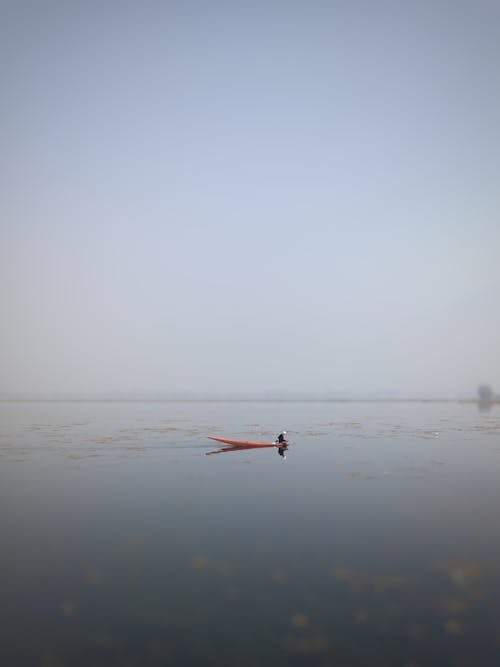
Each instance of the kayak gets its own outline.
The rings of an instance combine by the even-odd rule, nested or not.
[[[271,446],[280,447],[284,447],[288,444],[287,441],[281,443],[271,442],[249,441],[239,440],[224,438],[209,436],[207,436],[209,439],[236,447],[244,447],[248,448],[259,447],[273,447]]]
[[[280,455],[284,456],[284,452],[288,447],[288,442],[285,441],[281,443],[271,442],[251,441],[230,439],[211,436],[206,436],[210,439],[226,445],[226,446],[214,451],[207,452],[207,455],[228,452],[242,451],[243,450],[257,448],[272,448],[270,447],[278,448]]]

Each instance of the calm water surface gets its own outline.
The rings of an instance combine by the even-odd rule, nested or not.
[[[475,404],[436,403],[234,402],[0,402],[1,627],[0,664],[17,667],[192,665],[237,666],[321,665],[484,666],[500,665],[500,405],[482,413]],[[291,443],[284,461],[274,448],[205,455],[216,448],[206,435],[268,440],[286,427]]]

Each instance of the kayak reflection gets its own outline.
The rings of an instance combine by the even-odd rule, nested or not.
[[[277,449],[279,455],[285,459],[286,459],[286,453],[285,453],[288,449],[288,444],[279,446],[277,446],[274,444],[261,445],[229,445],[213,451],[207,452],[206,451],[206,455],[209,455],[222,453],[240,451],[248,449],[271,448]]]

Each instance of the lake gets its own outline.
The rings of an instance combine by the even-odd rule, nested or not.
[[[26,402],[0,402],[1,627],[0,663],[10,667],[205,665],[238,667],[296,665],[497,666],[500,662],[500,404],[483,411],[474,402],[195,402]],[[274,447],[206,455],[218,448],[207,435],[271,441],[285,427],[291,443],[283,459]]]

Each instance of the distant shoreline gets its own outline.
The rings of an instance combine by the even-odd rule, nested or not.
[[[24,397],[14,396],[0,396],[0,403],[247,403],[251,402],[258,403],[398,403],[438,403],[461,404],[473,404],[485,406],[500,404],[500,397],[488,401],[470,398],[343,398],[321,397],[286,397],[264,396],[232,397],[224,396],[202,397],[114,397],[84,396],[80,397],[40,396],[28,396]]]

